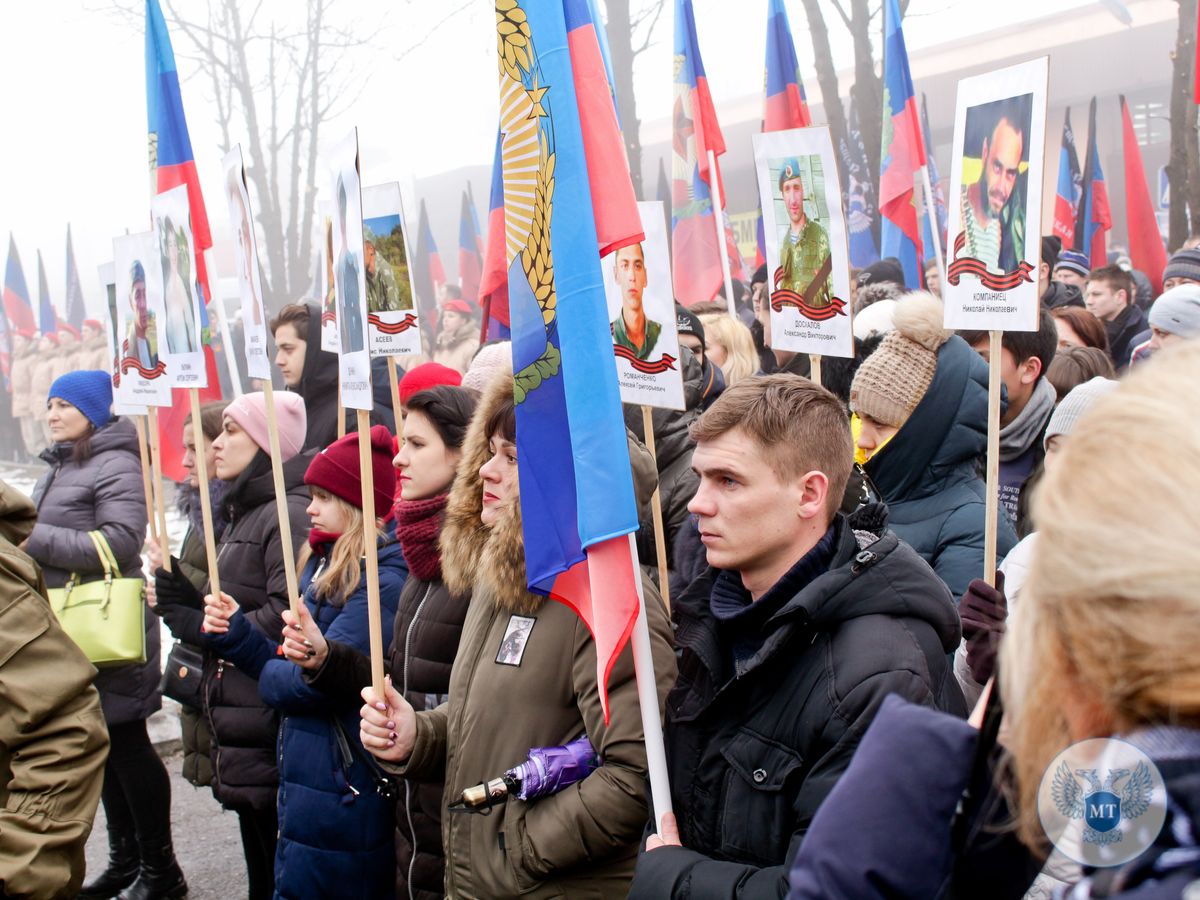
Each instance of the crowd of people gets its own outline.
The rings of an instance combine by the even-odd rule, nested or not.
[[[185,779],[238,817],[248,897],[752,897],[839,898],[965,896],[1182,897],[1200,881],[1200,710],[1197,521],[1189,491],[1200,488],[1200,250],[1183,248],[1170,258],[1159,297],[1123,259],[1101,267],[1043,240],[1038,331],[1002,336],[996,582],[985,582],[988,335],[945,330],[934,267],[918,291],[890,258],[854,274],[855,358],[825,360],[817,384],[808,356],[772,349],[765,271],[727,300],[676,309],[686,409],[654,411],[652,456],[640,407],[625,413],[641,526],[637,538],[673,812],[655,820],[632,652],[627,646],[608,673],[606,715],[591,634],[572,608],[527,590],[510,344],[480,342],[469,304],[448,298],[432,353],[402,375],[395,418],[385,374],[369,434],[371,481],[362,480],[355,421],[337,422],[337,357],[319,349],[319,308],[289,304],[270,323],[284,390],[274,396],[286,516],[277,503],[266,401],[257,391],[205,407],[182,430],[188,476],[175,495],[188,531],[178,547],[151,539],[135,425],[114,414],[107,362],[77,362],[27,392],[30,446],[48,465],[29,499],[0,481],[0,889],[4,897],[181,898],[189,885],[174,849],[170,778],[146,731],[165,691],[180,704]],[[1063,865],[1039,823],[1038,783],[1055,756],[1073,742],[1110,735],[1137,745],[1159,766],[1167,789],[1166,824],[1132,860],[1106,869]],[[123,578],[146,579],[145,661],[94,668],[54,620],[45,590],[104,576],[93,534],[106,540]],[[584,741],[588,762],[546,794],[523,797],[506,775],[535,751]],[[382,692],[372,687],[365,538],[376,542],[386,678]],[[84,876],[83,847],[100,803],[107,823],[108,864]],[[198,461],[205,460],[215,548],[206,546]],[[666,571],[658,569],[652,497],[662,505]],[[463,799],[484,784],[490,799],[473,808]],[[299,573],[299,601],[289,595],[288,563]],[[45,361],[22,343],[26,373]],[[160,622],[175,641],[160,647]]]

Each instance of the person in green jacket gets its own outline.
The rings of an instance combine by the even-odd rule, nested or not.
[[[830,243],[826,232],[822,226],[808,217],[804,207],[805,191],[798,158],[785,161],[780,171],[779,188],[791,225],[780,243],[779,264],[783,274],[778,288],[793,291],[801,295],[810,307],[817,308],[829,306],[832,296],[832,264]]]
[[[647,360],[652,354],[662,330],[661,324],[647,318],[643,305],[643,294],[648,282],[643,249],[640,243],[618,249],[614,255],[614,278],[620,290],[622,303],[622,313],[610,324],[615,345],[624,347],[633,352],[638,360]]]

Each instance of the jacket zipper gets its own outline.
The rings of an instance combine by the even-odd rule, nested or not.
[[[412,849],[406,883],[410,900],[415,900],[412,881],[418,847],[412,815],[411,806],[411,790],[409,779],[404,779],[406,816],[410,834]],[[408,690],[408,672],[412,633],[433,587],[432,582],[427,584],[425,593],[414,614],[405,635],[405,651],[402,684],[403,693],[406,697]]]

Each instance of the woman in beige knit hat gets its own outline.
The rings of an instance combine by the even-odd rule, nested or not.
[[[889,526],[933,567],[955,596],[961,596],[971,580],[982,575],[986,488],[977,467],[986,450],[988,364],[961,339],[943,327],[943,305],[928,293],[911,293],[900,299],[894,313],[894,329],[857,371],[850,393],[850,407],[862,426],[857,431],[857,460],[890,512]],[[1001,515],[997,553],[1002,556],[1015,544],[1016,537]]]

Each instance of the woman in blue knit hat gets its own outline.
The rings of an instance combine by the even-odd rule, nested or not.
[[[148,522],[135,426],[128,420],[113,417],[111,376],[105,371],[67,372],[52,383],[46,403],[51,446],[40,455],[51,466],[33,490],[39,519],[24,548],[41,565],[48,587],[62,587],[73,572],[86,582],[103,576],[103,567],[88,532],[101,531],[117,560],[123,577],[142,578],[141,551]],[[146,662],[106,667],[95,678],[111,742],[102,795],[109,835],[110,857],[108,868],[83,888],[80,898],[123,898],[182,897],[187,886],[172,854],[169,775],[148,738],[146,720],[161,706],[159,632],[156,618],[146,609]]]

